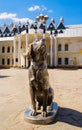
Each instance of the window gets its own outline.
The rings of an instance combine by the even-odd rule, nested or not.
[[[65,65],[68,65],[68,58],[65,58]]]
[[[8,47],[7,50],[8,54],[10,51],[10,47]]]
[[[60,58],[58,58],[58,65],[61,65],[62,63],[62,59]]]
[[[6,52],[5,51],[5,47],[2,47],[2,53]]]
[[[2,59],[2,65],[6,64],[5,63],[5,59],[3,57]]]
[[[16,58],[16,62],[18,62],[18,58]]]
[[[59,44],[58,47],[58,51],[61,51],[61,44]]]
[[[65,44],[65,51],[68,51],[68,44]]]
[[[12,47],[12,52],[14,52],[14,47]]]
[[[10,65],[10,59],[8,57],[7,62],[7,64]]]
[[[14,59],[12,59],[12,64],[14,64]]]

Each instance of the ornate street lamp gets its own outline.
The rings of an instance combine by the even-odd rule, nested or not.
[[[54,61],[55,61],[54,65],[56,68],[57,64],[57,35],[61,33],[63,33],[63,29],[65,29],[64,24],[63,26],[64,20],[63,18],[60,19],[60,23],[57,28],[56,30],[55,28],[54,35],[54,51],[55,55],[54,59],[55,57]]]
[[[29,24],[28,20],[25,26],[26,28],[26,33],[30,32],[29,31],[29,27],[28,29]]]
[[[46,21],[44,19],[43,24],[43,34],[47,33],[46,32]]]
[[[47,29],[50,33],[50,66],[52,69],[53,65],[53,55],[54,57],[53,52],[53,32],[55,29],[55,20],[53,19],[51,19],[51,21]]]
[[[39,28],[43,30],[43,38],[45,38],[46,28],[46,22],[49,17],[47,16],[49,15],[45,15],[45,16],[42,14],[40,14],[40,15],[36,17],[36,20],[41,23],[40,24]]]
[[[34,24],[35,33],[37,33],[37,21],[35,21]]]
[[[18,28],[18,32],[20,35],[21,31],[21,23],[19,21]]]
[[[17,29],[15,24],[13,27],[13,31],[14,35],[16,35]]]
[[[35,34],[35,40],[37,40],[37,21],[35,21],[33,25],[34,26]]]
[[[30,29],[33,29],[35,32],[35,36],[34,36],[36,41],[37,37],[37,21],[36,21],[31,25]]]

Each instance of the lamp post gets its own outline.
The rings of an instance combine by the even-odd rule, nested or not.
[[[15,24],[13,28],[14,38],[14,55],[13,55],[14,67],[16,66],[16,29],[17,31]]]
[[[59,34],[63,33],[63,32],[62,28],[59,32],[56,28],[55,30],[54,33],[54,67],[57,67],[57,61],[58,63],[57,58],[57,37],[58,33],[61,33]]]
[[[28,41],[29,43],[28,39],[29,41],[28,37],[29,39],[28,35],[29,31],[29,26],[28,28],[29,25],[29,24],[28,20],[25,26],[26,28],[26,52],[28,47]],[[26,56],[25,58],[26,62],[25,61],[26,65],[25,63],[26,69],[28,66],[28,60]]]
[[[53,45],[53,40],[52,31],[51,29],[50,36],[50,67],[53,67],[53,59],[52,61],[53,55],[52,47]]]
[[[35,21],[34,24],[35,36],[35,40],[37,40],[37,21]]]
[[[54,34],[54,67],[57,67],[57,37],[56,37],[58,33],[57,29],[55,29]]]
[[[18,47],[18,67],[21,67],[21,23],[19,23],[18,28],[18,35],[19,33],[18,38],[19,39],[18,42],[19,40]]]
[[[40,15],[36,17],[36,20],[41,23],[40,24],[39,28],[43,30],[43,38],[45,38],[46,28],[46,22],[49,17],[47,16],[49,15],[45,15],[45,16],[42,14],[40,14]]]
[[[50,66],[52,69],[53,65],[53,31],[55,30],[55,26],[54,23],[55,23],[54,19],[51,19],[51,22],[47,30],[50,31]]]
[[[43,38],[45,39],[46,27],[46,21],[44,19],[43,24]]]

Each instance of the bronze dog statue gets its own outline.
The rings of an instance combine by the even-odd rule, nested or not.
[[[49,77],[47,69],[47,65],[46,60],[47,55],[46,48],[45,39],[42,39],[38,41],[35,41],[29,45],[29,46],[26,53],[27,57],[31,62],[31,64],[29,70],[29,82],[30,92],[31,98],[32,108],[33,110],[31,114],[32,116],[36,116],[37,112],[37,109],[40,109],[42,105],[43,106],[42,115],[44,117],[48,116],[47,115],[47,106],[51,106],[52,105],[53,95],[53,90],[50,86],[49,81]]]

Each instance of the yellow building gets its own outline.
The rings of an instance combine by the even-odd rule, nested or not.
[[[43,25],[40,25],[40,27],[36,28],[35,29],[33,25],[26,30],[26,26],[24,24],[21,28],[15,27],[9,28],[5,25],[4,29],[0,28],[0,67],[27,67],[29,63],[27,58],[23,56],[23,53],[27,51],[26,50],[29,44],[35,40],[36,38],[39,39],[44,38],[46,39],[47,53],[47,59],[48,67],[82,67],[82,25],[73,25],[65,26],[64,24],[64,20],[60,18],[60,22],[58,26],[56,26],[54,20],[52,20],[46,30],[43,29],[45,29]],[[15,32],[14,29],[14,28],[15,28]]]

